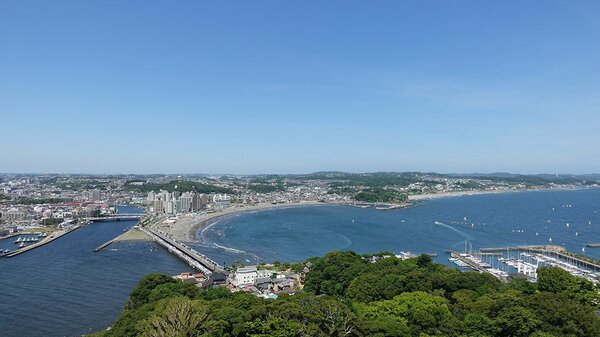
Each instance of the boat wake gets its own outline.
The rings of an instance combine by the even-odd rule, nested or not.
[[[466,239],[469,240],[473,239],[472,238],[472,236],[466,233],[459,230],[454,227],[438,221],[435,221],[434,224],[450,229],[458,233]]]
[[[233,248],[224,246],[218,244],[213,242],[213,244],[214,246],[223,250],[239,254],[248,254],[247,252]]]
[[[200,231],[199,236],[204,239],[204,235],[205,231],[217,224],[218,224],[218,221],[216,221],[210,224],[205,227]]]
[[[341,249],[345,249],[353,245],[351,244],[353,243],[351,239],[344,235],[339,233],[334,233],[338,236],[346,243],[343,244],[343,248],[339,248]]]
[[[213,245],[217,248],[226,251],[234,253],[239,255],[243,255],[250,256],[255,259],[255,260],[257,264],[259,260],[260,262],[260,257],[257,255],[253,253],[233,248],[224,246],[218,244],[213,242]],[[247,259],[244,259],[249,262],[251,262]]]

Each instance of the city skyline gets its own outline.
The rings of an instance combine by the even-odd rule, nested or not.
[[[303,3],[282,2],[211,4],[185,2],[170,7],[157,2],[32,2],[5,2],[0,5],[0,36],[5,52],[0,54],[0,119],[4,127],[0,133],[0,172],[77,173],[262,174],[306,173],[321,171],[368,172],[385,171],[537,173],[598,173],[600,168],[599,95],[600,23],[594,18],[600,6],[595,2],[565,3],[560,2],[483,4],[478,2],[382,3],[376,6],[355,2]]]

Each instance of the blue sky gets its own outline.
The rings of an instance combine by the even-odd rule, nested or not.
[[[600,9],[600,3],[592,1],[377,1],[244,1],[223,3],[194,1],[30,1],[4,0],[0,4],[0,172],[163,173],[298,173],[324,170],[363,171],[397,171],[557,173],[600,172]]]

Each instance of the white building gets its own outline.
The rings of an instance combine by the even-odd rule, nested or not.
[[[256,266],[249,267],[245,267],[236,269],[235,276],[233,282],[235,286],[253,285],[256,280],[258,275]]]
[[[213,196],[213,202],[216,206],[221,208],[229,206],[231,202],[231,197],[226,194],[216,194],[214,195]]]
[[[243,267],[236,270],[233,280],[234,285],[238,287],[248,285],[254,285],[257,279],[262,278],[269,278],[273,275],[274,271],[272,270],[257,270],[257,266],[249,266],[247,267]]]

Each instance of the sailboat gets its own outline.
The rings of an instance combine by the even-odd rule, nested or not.
[[[552,238],[550,236],[549,241],[550,242],[552,242]]]
[[[582,252],[585,252],[585,247],[586,246],[582,247]]]
[[[568,223],[566,223],[566,227],[569,227],[571,225]]]

